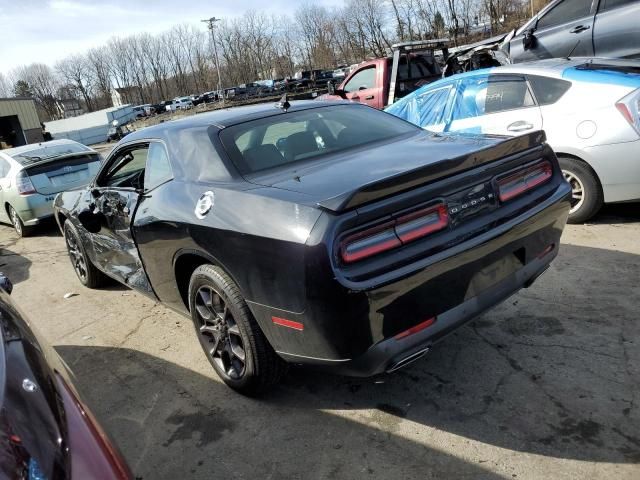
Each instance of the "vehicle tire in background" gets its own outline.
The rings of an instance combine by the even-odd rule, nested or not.
[[[19,215],[15,209],[9,204],[8,211],[9,217],[14,228],[19,237],[26,237],[30,235],[33,231],[33,227],[29,227],[25,226]]]
[[[97,288],[105,284],[107,277],[92,264],[85,251],[76,228],[68,219],[64,224],[64,237],[71,263],[78,278],[83,285],[89,288]]]
[[[255,395],[265,391],[278,382],[286,372],[287,364],[276,354],[253,317],[236,284],[221,268],[211,265],[202,265],[195,270],[191,277],[188,292],[189,307],[197,335],[207,358],[223,381],[234,390],[246,395]]]
[[[603,195],[601,187],[597,177],[595,173],[588,164],[575,158],[569,157],[557,156],[564,176],[571,185],[572,191],[572,205],[567,223],[582,223],[593,217],[600,209],[603,204]]]

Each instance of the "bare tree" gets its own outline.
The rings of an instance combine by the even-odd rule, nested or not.
[[[8,81],[5,76],[1,73],[0,74],[0,97],[7,97],[12,96],[12,90],[10,85]]]
[[[37,104],[48,119],[55,119],[59,117],[60,113],[57,104],[56,97],[56,93],[59,87],[59,83],[51,68],[44,64],[35,63],[25,66],[19,67],[12,71],[10,76],[14,85],[21,81],[25,82],[29,87],[35,99]]]
[[[58,62],[55,67],[57,73],[66,84],[70,85],[79,92],[86,105],[88,111],[92,111],[94,108],[91,93],[92,84],[91,83],[93,79],[90,64],[86,56],[82,55],[72,55]]]

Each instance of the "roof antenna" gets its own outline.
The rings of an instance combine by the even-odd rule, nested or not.
[[[285,114],[290,107],[290,104],[287,98],[287,93],[285,93],[281,98],[279,102],[275,104],[276,108],[280,108]]]
[[[578,40],[576,44],[574,46],[570,52],[565,58],[568,60],[570,60],[570,58],[573,53],[578,46],[580,42],[580,40]]]

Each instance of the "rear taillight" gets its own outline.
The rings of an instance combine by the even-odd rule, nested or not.
[[[449,221],[448,213],[445,203],[440,204],[421,209],[390,221],[348,236],[341,242],[340,249],[341,258],[346,263],[352,263],[398,247],[446,228]]]
[[[503,177],[497,179],[498,193],[500,201],[505,202],[514,198],[548,181],[553,176],[553,169],[550,162],[544,161],[531,166],[526,167],[513,173],[510,173]]]
[[[25,195],[29,194],[36,193],[36,191],[30,178],[25,171],[20,171],[16,177],[16,186],[17,190],[20,195]]]
[[[73,478],[84,478],[126,480],[133,478],[132,474],[120,453],[110,441],[95,419],[78,398],[75,393],[61,376],[57,376],[59,394],[62,398],[64,406],[68,437],[67,441],[71,459],[71,469]]]
[[[618,110],[634,130],[640,135],[640,88],[632,92],[618,101],[615,105]]]

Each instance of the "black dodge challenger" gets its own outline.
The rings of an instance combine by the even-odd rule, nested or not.
[[[55,200],[56,218],[65,237],[71,261],[82,284],[97,288],[107,275],[192,318],[199,340],[214,369],[229,386],[245,393],[258,393],[279,380],[289,363],[322,365],[342,374],[366,376],[399,368],[424,355],[433,343],[472,318],[530,284],[543,273],[556,254],[570,206],[571,192],[541,131],[514,138],[431,134],[386,113],[359,104],[312,101],[252,106],[219,111],[159,125],[130,134],[116,146],[91,184],[84,189],[62,193]]]

